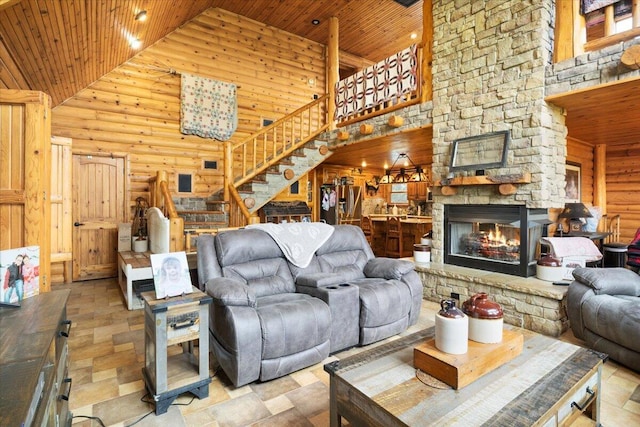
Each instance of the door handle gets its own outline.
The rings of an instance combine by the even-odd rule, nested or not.
[[[78,227],[79,226],[83,226],[84,224],[85,223],[81,223],[77,221],[74,223],[74,226]]]

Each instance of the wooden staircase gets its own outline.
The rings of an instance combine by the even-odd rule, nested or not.
[[[233,161],[225,161],[225,183],[224,200],[229,200],[229,226],[238,227],[259,221],[255,215],[257,211],[286,187],[314,168],[332,154],[324,141],[315,141],[316,137],[329,128],[328,109],[329,95],[324,95],[257,132],[244,140],[234,144],[227,144],[225,158]]]
[[[332,154],[324,141],[315,141],[316,137],[330,127],[327,114],[329,96],[325,95],[262,129],[239,143],[225,143],[225,184],[221,200],[208,200],[207,210],[177,210],[169,191],[166,172],[160,171],[156,177],[150,180],[150,205],[160,208],[170,220],[170,251],[191,251],[193,238],[202,233],[214,233],[224,229],[241,227],[253,222],[259,222],[259,218],[255,215],[258,209],[275,197],[278,193],[314,168]],[[227,221],[217,220],[209,220],[210,216],[227,216]],[[208,219],[198,219],[199,215]]]

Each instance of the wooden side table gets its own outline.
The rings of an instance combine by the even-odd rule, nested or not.
[[[163,299],[155,299],[155,292],[142,292],[145,306],[145,366],[143,370],[145,385],[156,403],[156,415],[165,413],[175,398],[182,393],[190,392],[200,399],[208,397],[208,386],[211,381],[209,374],[209,351],[208,333],[209,306],[213,299],[193,286],[193,292],[182,296]],[[168,346],[182,344],[182,353],[168,356]],[[194,344],[195,340],[199,341],[197,353]]]
[[[141,281],[148,281],[153,279],[153,274],[149,257],[149,253],[138,253],[130,251],[118,252],[118,281],[128,310],[142,309],[143,305],[136,296],[134,289],[134,282]]]

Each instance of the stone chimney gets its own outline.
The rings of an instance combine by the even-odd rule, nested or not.
[[[485,175],[506,175],[530,172],[531,183],[518,185],[515,194],[501,196],[493,185],[457,186],[457,195],[445,196],[435,190],[433,215],[434,241],[433,261],[443,262],[443,205],[448,204],[516,204],[534,208],[562,207],[564,200],[564,174],[566,154],[566,129],[561,109],[545,102],[545,68],[552,62],[555,4],[553,0],[433,0],[434,31],[433,54],[433,180],[447,178],[453,140],[504,130],[510,131],[510,143],[505,167],[486,170]],[[475,171],[458,172],[456,176],[475,175]]]

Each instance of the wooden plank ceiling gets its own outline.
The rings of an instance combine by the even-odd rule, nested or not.
[[[422,0],[407,9],[392,0],[247,0],[87,0],[81,1],[59,0],[0,0],[0,87],[39,90],[51,95],[54,107],[130,58],[210,7],[219,7],[326,45],[329,32],[328,20],[333,15],[340,21],[340,49],[371,63],[387,57],[411,44],[410,34],[415,31],[420,41],[422,20]],[[134,18],[140,10],[147,10],[147,21],[141,22]],[[128,42],[129,38],[138,39],[143,43],[139,49],[133,49]],[[314,19],[320,20],[318,25],[311,24]]]
[[[640,77],[603,84],[587,90],[578,90],[557,95],[547,96],[546,101],[562,107],[566,110],[566,124],[571,137],[593,144],[622,145],[640,142]]]

